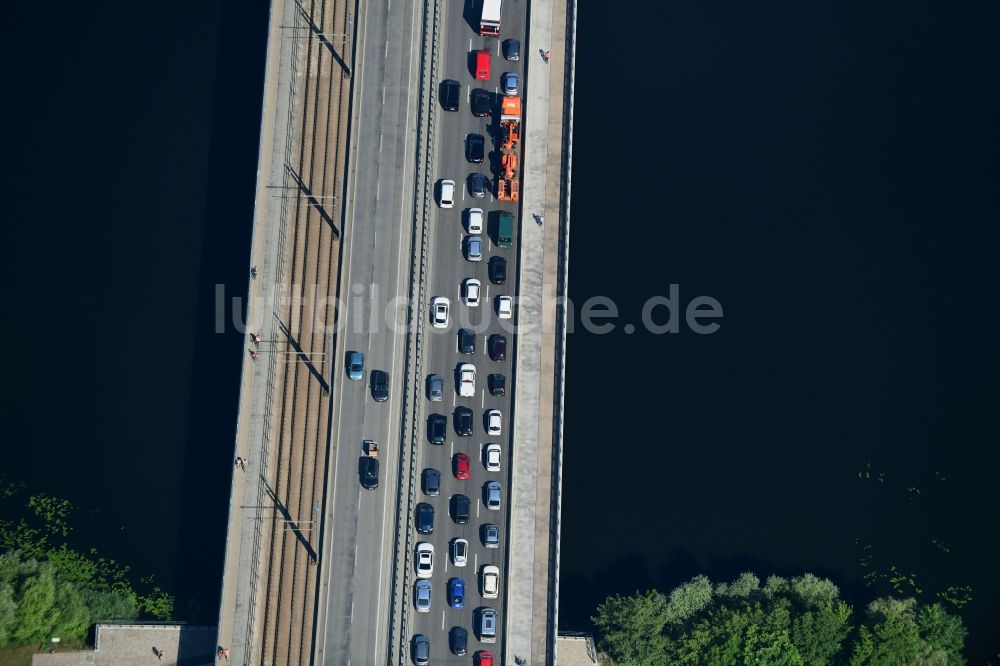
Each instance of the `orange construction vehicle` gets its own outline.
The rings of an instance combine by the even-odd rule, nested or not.
[[[500,132],[501,171],[497,180],[497,199],[503,201],[517,201],[519,197],[519,184],[518,175],[519,160],[517,152],[520,135],[521,101],[519,97],[513,96],[504,96],[501,103]]]

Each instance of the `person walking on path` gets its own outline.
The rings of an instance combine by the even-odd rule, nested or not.
[[[544,62],[548,63],[550,58],[550,52],[549,50],[545,50],[542,55]]]
[[[248,350],[253,360],[255,360],[259,357],[259,352],[251,348],[251,349]]]
[[[158,660],[162,660],[163,657],[165,653],[166,652],[162,649],[158,649],[157,652]]]
[[[228,648],[224,648],[220,646],[217,652],[217,656],[220,658],[224,658],[227,662],[229,661],[230,651]]]
[[[235,463],[236,467],[245,471],[245,464],[246,460],[241,457],[237,456],[235,460]]]
[[[255,344],[259,345],[262,340],[262,336],[258,333],[254,333],[256,334],[252,334],[252,337],[255,343]]]

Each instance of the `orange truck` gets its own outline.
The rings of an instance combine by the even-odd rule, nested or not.
[[[519,166],[518,147],[520,139],[521,99],[516,96],[504,96],[501,102],[500,131],[500,173],[497,179],[497,199],[503,201],[517,201],[519,197],[519,187],[518,170]]]

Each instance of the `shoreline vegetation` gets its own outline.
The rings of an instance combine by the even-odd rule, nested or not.
[[[808,573],[794,578],[769,577],[763,584],[754,573],[743,573],[730,583],[715,583],[700,575],[665,594],[652,590],[628,596],[612,595],[599,605],[592,620],[604,663],[634,666],[819,666],[823,665],[876,666],[957,666],[967,663],[962,655],[968,631],[961,618],[938,603],[921,603],[912,598],[880,597],[857,609],[840,598],[840,591],[831,581]]]
[[[84,646],[94,623],[113,621],[171,621],[178,610],[174,597],[160,588],[152,576],[137,578],[131,567],[102,556],[93,546],[84,552],[71,536],[74,507],[67,501],[45,494],[27,495],[22,485],[3,481],[0,485],[4,514],[0,519],[0,649],[47,644],[55,636],[63,647]],[[202,613],[189,603],[182,609],[187,619],[196,620]]]

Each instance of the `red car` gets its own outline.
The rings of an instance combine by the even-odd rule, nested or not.
[[[457,480],[466,480],[471,477],[470,464],[470,460],[468,455],[464,453],[456,453],[453,460],[454,474]]]
[[[478,80],[488,80],[490,77],[490,52],[486,50],[479,50],[475,52],[475,78]]]
[[[487,651],[480,651],[476,653],[476,666],[493,666],[493,656],[491,652]]]

